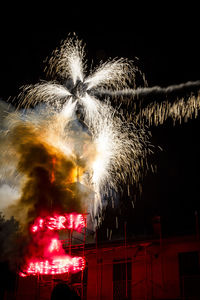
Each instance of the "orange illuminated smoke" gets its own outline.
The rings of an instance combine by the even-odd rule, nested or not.
[[[54,156],[52,159],[52,166],[51,179],[50,180],[52,184],[55,180],[55,175],[54,171],[56,162],[56,158]]]
[[[48,216],[44,218],[37,218],[31,228],[32,233],[34,233],[42,230],[44,231],[49,230],[51,231],[56,230],[69,229],[74,230],[79,232],[84,228],[86,227],[86,220],[84,215],[82,214],[71,213],[71,214],[58,215]]]

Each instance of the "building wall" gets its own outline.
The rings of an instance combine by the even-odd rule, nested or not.
[[[179,253],[187,252],[200,251],[200,243],[193,237],[185,238],[167,239],[162,241],[162,245],[153,240],[150,244],[146,243],[128,244],[126,251],[124,246],[120,245],[114,247],[110,246],[100,250],[98,250],[98,254],[92,253],[87,253],[87,258],[89,263],[88,274],[87,300],[100,299],[113,299],[113,261],[125,262],[126,258],[132,263],[131,294],[131,299],[139,300],[140,299],[180,299],[181,295],[180,282],[181,280],[179,270]]]
[[[112,243],[95,247],[86,247],[85,252],[86,260],[88,265],[87,286],[87,300],[106,300],[111,299],[116,300],[123,299],[122,296],[125,296],[125,287],[131,291],[128,299],[140,300],[163,299],[181,299],[181,294],[183,294],[181,283],[179,260],[179,253],[183,253],[200,251],[200,242],[194,237],[179,237],[172,239],[164,239],[161,245],[159,241],[141,242],[128,242],[125,248],[124,242]],[[39,283],[36,277],[19,278],[17,293],[17,300],[22,300],[40,299],[45,300],[50,299],[50,295],[53,287],[52,280],[46,280],[46,284]],[[127,262],[131,264],[131,273],[126,284],[124,273],[121,277],[123,280],[113,283],[114,274],[113,273],[113,264],[123,264]],[[196,285],[200,284],[200,279],[197,275],[197,279]],[[113,294],[113,286],[117,288]],[[121,298],[117,297],[118,293],[121,294]],[[66,279],[62,275],[61,279]],[[191,298],[194,299],[200,299],[200,298]],[[116,297],[113,299],[114,294]]]

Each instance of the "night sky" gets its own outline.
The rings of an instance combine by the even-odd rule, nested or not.
[[[0,22],[0,70],[1,78],[0,95],[1,99],[6,101],[9,96],[14,97],[19,93],[20,86],[37,82],[41,79],[45,79],[43,71],[45,65],[44,61],[59,44],[61,40],[66,38],[69,33],[74,32],[86,43],[88,62],[95,64],[101,60],[105,61],[110,57],[126,57],[133,60],[138,56],[137,65],[145,73],[149,86],[159,85],[164,86],[200,79],[199,28],[198,9],[189,5],[182,6],[175,10],[173,6],[163,4],[159,7],[129,6],[125,2],[110,8],[99,2],[91,11],[83,5],[79,7],[78,1],[73,8],[53,7],[51,13],[41,12],[39,7],[30,8],[22,12],[13,10],[11,15],[9,9],[0,13],[5,16]],[[200,213],[200,177],[199,173],[200,161],[200,145],[199,140],[200,116],[195,120],[191,120],[187,123],[174,127],[170,120],[159,127],[151,127],[152,137],[152,143],[163,148],[163,151],[155,154],[152,159],[157,165],[157,174],[148,174],[144,180],[142,197],[138,198],[128,218],[129,229],[134,233],[149,233],[151,226],[151,220],[154,215],[160,215],[162,220],[164,233],[187,232],[195,229],[195,209]]]

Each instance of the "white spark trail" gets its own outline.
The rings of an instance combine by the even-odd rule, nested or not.
[[[66,88],[61,85],[54,82],[41,82],[43,83],[38,83],[34,85],[30,85],[23,87],[23,89],[19,96],[21,106],[27,105],[30,106],[30,105],[35,106],[39,103],[41,102],[48,103],[53,103],[59,105],[57,101],[58,99],[62,99],[71,96],[71,94]]]
[[[179,99],[172,103],[168,102],[169,101],[164,101],[160,103],[154,103],[149,105],[141,110],[141,111],[135,118],[138,123],[142,123],[140,122],[147,123],[149,126],[153,125],[158,126],[163,124],[168,118],[172,119],[175,124],[177,120],[180,124],[182,121],[187,122],[189,118],[190,119],[193,118],[197,118],[200,108],[200,95],[196,96],[198,97],[193,96],[189,97],[186,102],[184,98]]]
[[[83,59],[85,58],[85,54],[84,50],[85,46],[83,45],[82,41],[72,37],[62,42],[59,49],[56,49],[52,54],[49,60],[49,64],[48,65],[45,69],[47,76],[49,76],[52,78],[57,78],[58,75],[63,78],[66,78],[70,77],[73,81],[74,85],[79,78],[82,82],[83,81],[86,63],[87,62]]]
[[[131,79],[131,73],[133,76],[133,72],[134,68],[132,66],[131,68],[131,63],[126,59],[120,58],[122,59],[115,59],[107,62],[101,65],[96,69],[94,73],[89,76],[84,82],[89,84],[88,85],[87,91],[98,86],[102,86],[104,87],[106,86],[110,88],[114,87],[115,89],[126,86],[126,81]]]

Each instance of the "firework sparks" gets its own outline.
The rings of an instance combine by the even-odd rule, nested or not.
[[[67,201],[70,189],[70,199],[77,198],[76,191],[72,189],[72,184],[76,182],[94,192],[92,203],[88,192],[80,191],[83,195],[81,201],[86,205],[80,204],[79,212],[89,209],[94,217],[102,206],[102,196],[110,189],[117,189],[120,181],[139,183],[144,171],[148,168],[147,155],[152,152],[148,131],[145,126],[153,124],[160,125],[170,116],[176,121],[190,118],[197,115],[199,108],[199,98],[192,95],[186,98],[178,98],[171,104],[164,96],[164,101],[141,102],[139,98],[158,95],[162,96],[186,88],[190,90],[199,88],[200,82],[188,83],[178,86],[173,86],[163,89],[159,87],[132,89],[135,85],[135,73],[138,69],[126,59],[114,59],[102,64],[88,74],[83,42],[75,38],[69,38],[61,44],[61,48],[54,51],[45,70],[50,81],[24,87],[19,95],[20,105],[18,111],[11,113],[4,117],[1,143],[4,148],[1,154],[1,176],[2,182],[16,191],[15,201],[17,206],[21,203],[26,206],[24,213],[30,216],[30,211],[38,207],[41,197],[35,194],[24,196],[30,186],[35,188],[39,186],[38,178],[45,179],[52,193],[52,187],[61,196],[65,195],[63,202]],[[126,109],[124,116],[120,109],[115,108],[111,105],[113,97],[123,99],[122,104],[126,105],[132,108],[132,113]],[[55,204],[55,200],[49,195],[48,203]],[[42,158],[34,153],[43,153]],[[32,214],[32,220],[37,216]],[[34,197],[38,199],[31,202]],[[101,101],[103,96],[106,101]],[[101,100],[97,97],[101,95]],[[39,175],[41,170],[43,175]]]
[[[52,81],[39,83],[33,86],[28,86],[23,89],[20,95],[21,107],[26,107],[25,111],[19,110],[5,118],[6,129],[3,134],[4,138],[2,143],[6,144],[6,151],[15,157],[16,162],[9,177],[6,165],[10,157],[4,152],[6,159],[3,167],[11,181],[17,171],[19,180],[13,185],[21,197],[17,201],[18,208],[20,200],[26,208],[22,214],[30,214],[31,205],[38,207],[37,200],[31,201],[39,196],[27,194],[24,199],[25,191],[30,190],[30,186],[39,186],[38,179],[41,176],[41,181],[48,177],[48,186],[59,186],[67,191],[67,185],[77,181],[82,185],[94,192],[93,203],[89,202],[87,192],[83,201],[90,207],[90,212],[94,217],[102,206],[101,200],[103,195],[109,188],[116,189],[120,180],[125,181],[131,173],[133,181],[138,182],[142,175],[141,161],[145,159],[149,144],[148,135],[144,128],[127,122],[123,116],[106,101],[103,103],[89,93],[96,87],[122,88],[134,77],[131,71],[131,64],[125,59],[116,59],[101,65],[92,73],[86,76],[86,62],[84,62],[84,49],[81,42],[69,38],[61,47],[60,52],[56,51],[50,60],[50,67],[46,70]],[[43,152],[43,158],[36,155],[33,161],[30,155]],[[46,201],[55,204],[55,200],[49,195],[51,199]],[[62,85],[56,81],[58,77],[62,79]],[[64,170],[63,163],[69,168]],[[42,168],[43,176],[38,173]],[[32,218],[38,217],[35,214]],[[66,177],[63,172],[67,173]]]
[[[104,89],[95,91],[95,95],[106,95],[110,97],[115,98],[115,100],[119,98],[123,101],[127,101],[127,106],[129,106],[129,111],[133,111],[129,115],[130,119],[132,119],[137,123],[141,124],[156,125],[156,126],[161,125],[170,117],[175,123],[177,121],[181,123],[182,121],[187,122],[187,120],[192,118],[197,117],[200,106],[199,105],[199,97],[200,81],[196,81],[192,82],[190,81],[177,85],[172,85],[165,88],[162,88],[158,86],[152,87],[147,87],[134,89],[125,89],[117,91],[111,91]]]

